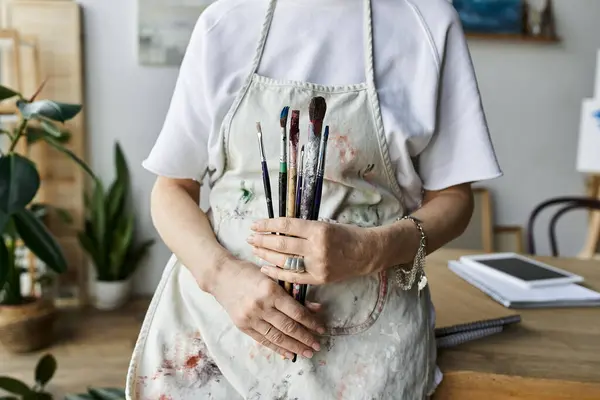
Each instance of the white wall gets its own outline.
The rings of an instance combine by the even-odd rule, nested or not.
[[[471,41],[471,47],[495,147],[506,176],[488,184],[493,191],[498,224],[524,224],[530,211],[536,203],[553,196],[583,193],[583,177],[574,170],[581,99],[592,96],[596,49],[600,48],[600,24],[596,23],[600,12],[600,0],[555,0],[559,31],[564,40],[560,45],[540,45]],[[86,105],[89,126],[88,137],[90,160],[94,169],[103,177],[112,177],[112,150],[115,139],[120,141],[128,157],[133,177],[133,189],[142,231],[149,235],[155,235],[150,219],[148,200],[153,177],[139,166],[149,152],[161,126],[177,75],[175,68],[138,67],[136,53],[136,0],[80,0],[84,8],[87,88]],[[154,290],[169,254],[164,245],[157,243],[138,276],[136,289],[148,294]],[[561,225],[561,250],[570,255],[577,253],[583,237],[585,218],[581,213],[567,218]],[[546,239],[540,230],[541,250],[546,249]]]

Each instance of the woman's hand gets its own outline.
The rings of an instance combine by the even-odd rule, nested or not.
[[[339,224],[290,218],[276,218],[274,219],[260,220],[253,224],[252,229],[255,233],[248,238],[248,242],[254,246],[254,254],[271,264],[282,267],[288,257],[299,256],[304,258],[306,273],[297,273],[273,267],[263,267],[262,271],[274,279],[300,284],[316,285],[337,282],[369,274],[380,266],[380,244],[376,233],[372,230],[345,224]],[[264,234],[273,232],[290,236]]]
[[[275,282],[263,274],[254,264],[237,260],[229,260],[226,268],[222,268],[222,274],[212,291],[213,295],[225,309],[236,326],[259,343],[290,359],[296,354],[309,358],[313,357],[313,352],[320,350],[320,346],[313,332],[322,334],[326,331],[313,314],[319,310],[320,306],[314,303],[308,303],[306,308],[293,299]]]

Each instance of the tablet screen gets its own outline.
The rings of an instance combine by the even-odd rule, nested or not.
[[[541,267],[537,265],[518,258],[504,258],[500,259],[480,259],[476,261],[490,268],[500,271],[524,281],[530,281],[554,279],[567,277],[567,275]]]

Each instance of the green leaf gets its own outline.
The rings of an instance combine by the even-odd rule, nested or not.
[[[40,177],[34,164],[29,160],[17,154],[10,154],[5,156],[0,157],[0,211],[9,215],[27,206],[35,196],[40,186]]]
[[[112,274],[113,279],[118,279],[124,266],[124,263],[127,253],[133,242],[134,218],[132,214],[129,217],[120,219],[115,232],[113,232],[113,239],[111,249],[110,258],[112,269]]]
[[[73,153],[73,152],[65,147],[58,141],[54,138],[47,135],[43,138],[48,144],[69,157],[88,173],[94,180],[97,180],[96,176],[87,164]]]
[[[0,234],[0,291],[4,286],[9,270],[9,252],[7,248],[3,237]]]
[[[97,400],[125,400],[125,395],[124,391],[120,389],[106,388],[90,388],[88,391],[93,398]]]
[[[58,273],[62,273],[66,271],[67,267],[67,262],[61,248],[42,222],[28,209],[24,209],[14,214],[14,219],[17,230],[21,238],[27,247],[42,261],[51,269]]]
[[[69,141],[71,137],[70,132],[61,130],[55,125],[49,121],[45,120],[41,120],[40,123],[42,128],[46,133],[50,135],[60,143],[65,143]]]
[[[4,86],[0,85],[0,101],[4,101],[5,100],[13,97],[18,96],[20,97],[21,95],[13,90]]]
[[[47,354],[41,358],[38,363],[35,370],[35,381],[42,387],[46,385],[50,380],[53,376],[55,372],[57,367],[57,363],[55,358],[51,354]]]
[[[117,177],[117,179],[123,181],[125,185],[129,185],[129,170],[126,159],[123,152],[121,147],[118,142],[115,145],[115,162]]]
[[[100,267],[102,267],[104,263],[104,257],[108,255],[108,251],[105,247],[107,233],[106,224],[106,220],[105,199],[103,186],[101,182],[97,181],[94,189],[91,206],[91,226],[93,230],[93,234],[99,251],[103,253]]]
[[[97,269],[103,267],[101,258],[98,252],[98,249],[94,242],[94,239],[84,232],[80,232],[78,235],[78,239],[81,246],[88,254],[91,258],[94,264]]]
[[[24,383],[16,379],[8,377],[0,377],[0,388],[10,393],[19,395],[24,396],[31,393],[31,389]]]
[[[125,202],[126,186],[125,182],[119,179],[115,180],[109,190],[107,197],[107,206],[108,220],[112,225],[119,218]]]
[[[29,145],[35,144],[37,142],[44,139],[46,136],[50,136],[60,143],[63,144],[67,143],[71,137],[70,133],[67,131],[61,131],[56,127],[47,121],[41,121],[42,127],[34,126],[27,126],[26,133],[27,140]],[[47,128],[49,124],[54,128]],[[52,132],[49,130],[52,129]]]
[[[47,118],[51,120],[61,122],[63,123],[73,118],[81,111],[82,107],[81,105],[62,103],[49,100],[43,100],[31,102],[28,102],[24,100],[17,101],[17,106],[25,119],[32,119]]]
[[[8,396],[2,396],[4,397],[0,397],[0,400],[20,400],[16,397]]]

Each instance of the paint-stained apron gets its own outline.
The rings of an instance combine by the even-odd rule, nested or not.
[[[417,287],[405,292],[395,285],[392,271],[334,284],[309,287],[308,300],[324,304],[322,317],[328,326],[328,332],[320,338],[322,349],[311,359],[300,358],[293,363],[264,348],[236,328],[222,306],[211,295],[200,290],[191,273],[173,256],[167,266],[150,306],[135,348],[127,379],[127,398],[136,400],[259,399],[292,399],[305,400],[424,399],[433,388],[436,352],[428,286],[419,293]],[[279,111],[285,105],[301,110],[301,140],[305,140],[308,123],[308,105],[313,96],[324,96],[328,107],[325,123],[331,127],[320,216],[341,223],[370,227],[392,223],[406,212],[388,153],[374,80],[371,3],[364,0],[366,83],[342,86],[326,86],[309,83],[274,80],[257,74],[276,3],[272,0],[268,8],[252,71],[223,124],[226,164],[223,175],[211,185],[209,217],[218,240],[234,255],[261,265],[246,242],[253,221],[267,217],[255,125],[260,119],[263,129],[265,149],[272,176],[277,174],[280,138]],[[275,205],[278,191],[273,189]]]

